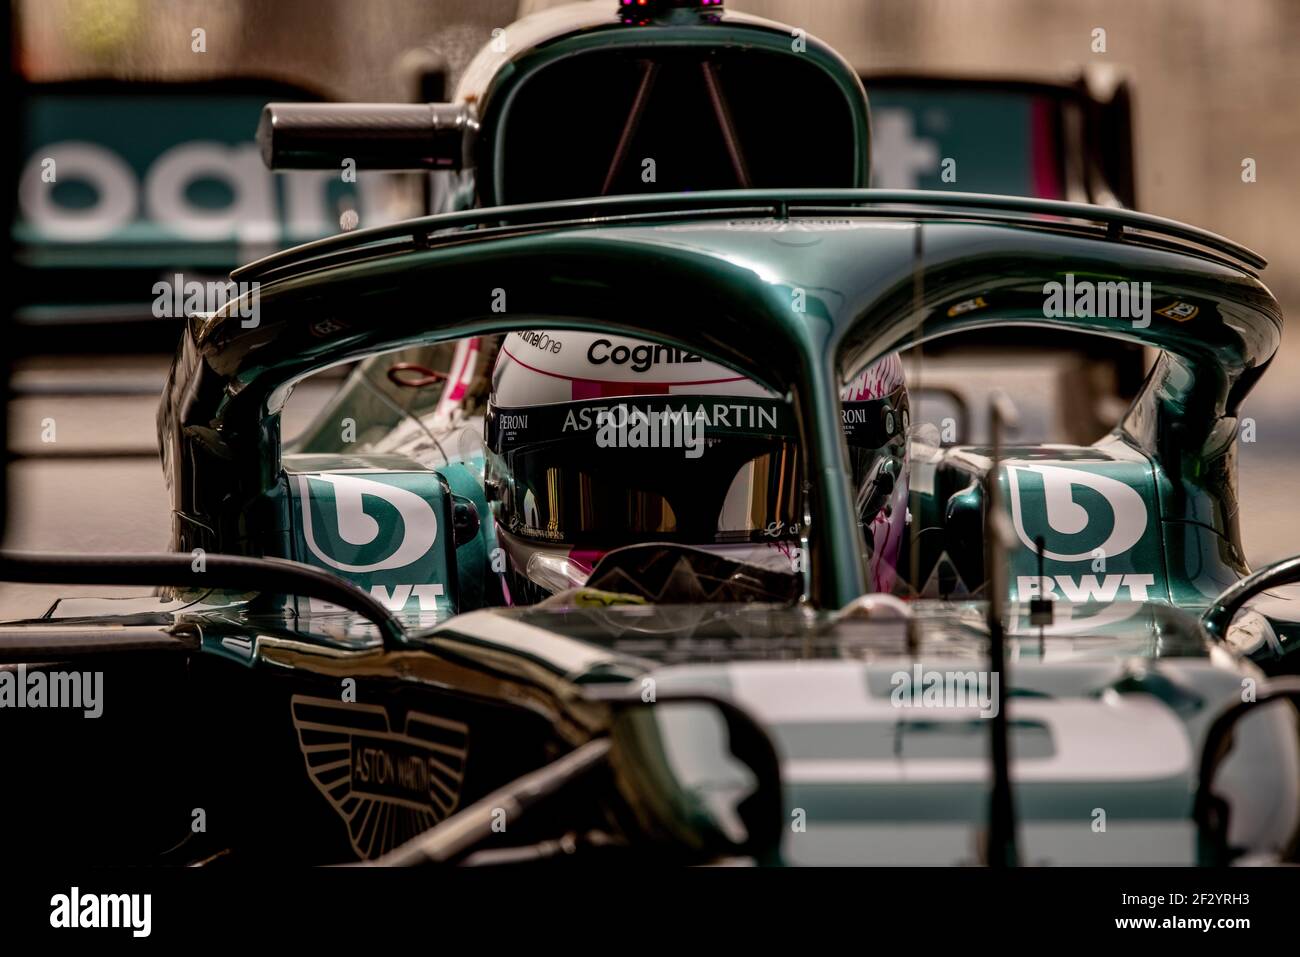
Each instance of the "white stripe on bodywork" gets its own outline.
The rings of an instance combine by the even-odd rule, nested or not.
[[[809,822],[807,832],[786,834],[781,853],[788,864],[807,866],[923,866],[978,865],[978,849],[983,829],[963,823],[893,821],[877,824],[840,823],[828,824]],[[1110,821],[1105,832],[1093,831],[1089,818],[1076,822],[1022,821],[1018,838],[1021,862],[1031,866],[1184,866],[1196,863],[1195,826],[1190,820],[1164,820]]]
[[[1053,747],[1050,757],[1013,760],[1012,774],[1019,782],[1160,780],[1188,772],[1192,758],[1191,745],[1179,718],[1154,696],[1106,694],[1098,698],[1012,698],[1007,715],[1013,721],[1040,723],[1048,729]],[[888,694],[877,697],[868,694],[867,668],[858,663],[838,661],[799,664],[765,663],[734,664],[728,669],[733,698],[764,724],[779,726],[806,723],[888,726],[906,721],[965,722],[980,720],[978,707],[898,707]],[[965,759],[892,758],[887,760],[827,759],[785,761],[784,772],[789,783],[950,782],[986,780],[989,768],[986,756]],[[955,671],[979,670],[977,663],[954,660],[948,666]],[[871,670],[890,674],[888,666],[875,665]],[[910,671],[908,664],[900,660],[897,671]]]

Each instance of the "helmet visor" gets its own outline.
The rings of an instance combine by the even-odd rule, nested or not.
[[[725,544],[797,538],[802,510],[800,463],[789,408],[783,401],[736,396],[668,396],[595,400],[516,409],[494,407],[488,411],[487,432],[499,520],[514,534],[539,541],[610,547],[652,540],[697,544]]]

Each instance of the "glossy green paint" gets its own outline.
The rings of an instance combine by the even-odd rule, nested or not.
[[[1097,449],[1018,449],[1012,467],[1048,466],[1107,476],[1136,495],[1148,514],[1138,541],[1108,562],[1130,575],[1160,563],[1168,598],[1194,604],[1239,555],[1232,455],[1236,408],[1277,348],[1281,315],[1267,290],[1245,270],[1201,250],[1113,240],[1046,215],[1060,210],[1004,203],[1022,221],[1007,224],[909,210],[865,220],[851,210],[792,215],[783,206],[810,194],[783,192],[775,215],[740,212],[728,222],[697,208],[621,224],[589,222],[456,237],[456,243],[425,249],[427,235],[466,223],[428,220],[386,249],[358,244],[367,234],[321,244],[322,259],[280,263],[261,289],[259,322],[246,328],[236,314],[190,320],[159,414],[160,442],[172,496],[174,547],[307,558],[304,514],[340,528],[329,477],[365,467],[373,480],[405,489],[432,508],[444,548],[447,509],[458,497],[488,510],[471,468],[454,465],[432,471],[378,457],[289,458],[281,453],[279,412],[295,380],[329,365],[410,344],[530,328],[611,329],[676,343],[742,370],[791,398],[807,460],[809,598],[835,609],[865,591],[860,541],[844,464],[837,389],[850,372],[891,349],[960,330],[1013,322],[1096,331],[1167,350],[1122,426]],[[781,669],[777,694],[744,700],[743,664],[661,668],[616,646],[648,613],[695,628],[710,609],[600,609],[598,626],[583,630],[581,610],[529,609],[470,613],[410,637],[409,648],[384,648],[355,616],[235,602],[158,613],[178,631],[197,628],[202,653],[299,680],[377,673],[411,687],[527,704],[569,745],[604,731],[604,709],[581,693],[590,686],[654,674],[664,689],[732,691],[758,714],[781,700],[840,705],[811,738],[800,722],[771,718],[767,724],[791,757],[864,763],[852,749],[883,742],[878,770],[933,755],[933,722],[864,719],[834,695],[844,690],[820,665],[853,675],[865,701],[886,694],[892,669],[921,662],[975,669],[988,659],[977,606],[917,602],[920,643],[898,623],[882,638],[850,633],[873,625],[794,608],[718,609],[713,623],[747,639],[788,640],[806,660],[820,638],[834,661],[763,662]],[[1070,607],[1045,641],[1017,620],[1012,639],[1015,707],[1051,704],[1086,711],[1074,728],[1092,741],[1151,737],[1156,723],[1192,756],[1219,704],[1237,697],[1250,665],[1229,658],[1169,609],[1125,609],[1119,602],[1093,617]],[[1139,767],[1080,788],[1067,767],[1046,778],[1016,775],[1029,859],[1079,863],[1079,848],[1110,862],[1133,856],[1122,826],[1101,840],[1086,827],[1096,804],[1142,827],[1169,822],[1168,864],[1195,859],[1189,813],[1194,781],[1190,760],[1158,774]],[[786,803],[817,821],[907,836],[906,824],[956,836],[946,847],[969,853],[986,818],[984,732],[940,742],[970,775],[955,783],[828,780],[792,766]],[[1158,317],[1144,330],[1120,320],[1045,317],[1042,285],[1065,276],[1151,281],[1159,304],[1195,302],[1199,313],[1184,322]],[[491,137],[522,77],[559,57],[631,39],[632,30],[609,26],[557,39],[503,66],[483,101],[490,119],[482,149],[504,151]],[[753,43],[787,49],[790,37],[777,28],[687,27],[684,20],[636,31],[635,43]],[[480,573],[494,543],[487,520],[476,537],[420,570],[425,580],[458,579],[453,599],[472,608],[470,569]],[[812,861],[851,845],[834,826],[786,846],[788,859]],[[1274,735],[1251,783],[1287,783],[1279,761],[1293,735],[1276,713]],[[1048,546],[1083,551],[1077,538],[1105,520],[1106,502],[1074,496],[1087,521]],[[1045,758],[1043,729],[1029,720],[1011,726],[1020,758]],[[1136,709],[1118,734],[1095,729],[1088,717],[1113,708],[1108,691]],[[379,527],[372,562],[400,541],[388,510],[368,511]],[[843,63],[810,39],[809,52],[853,96]],[[341,569],[359,584],[393,593],[403,580]],[[554,218],[598,216],[599,204],[554,204]],[[978,515],[985,500],[979,483],[958,497],[965,512]],[[1012,555],[1012,581],[1037,569],[1023,547]],[[865,101],[860,112],[858,167],[868,165]],[[988,307],[951,316],[952,308],[978,295]],[[1045,567],[1047,575],[1075,574],[1078,561]],[[507,294],[508,312],[491,311],[498,288]],[[1083,838],[1062,854],[1059,831]],[[658,789],[670,795],[680,776],[665,774]],[[1044,514],[1046,493],[1026,493]],[[324,494],[313,512],[313,482]]]
[[[1143,454],[1123,442],[1109,442],[1104,447],[1068,448],[1007,448],[998,475],[1003,505],[1017,537],[1007,556],[1007,580],[1011,599],[1025,601],[1042,593],[1069,602],[1168,601],[1171,595],[1161,547],[1161,527],[1154,466]],[[1036,544],[1041,535],[1045,552],[1041,563]],[[1040,568],[1046,581],[1037,586]]]
[[[285,474],[294,547],[291,559],[333,571],[374,596],[402,617],[433,622],[456,613],[459,593],[451,521],[452,492],[444,477],[400,456],[349,456],[295,455],[286,457]],[[310,608],[297,608],[298,613],[310,612]],[[301,606],[307,599],[295,598]]]
[[[175,547],[240,548],[265,498],[280,481],[279,409],[294,381],[324,366],[409,344],[529,328],[605,329],[677,343],[743,371],[791,399],[806,454],[810,487],[810,598],[822,606],[840,606],[865,591],[839,426],[838,383],[877,355],[941,335],[1011,322],[1089,331],[1148,344],[1166,351],[1114,438],[1156,465],[1157,511],[1163,526],[1198,522],[1237,549],[1231,447],[1237,406],[1278,347],[1281,318],[1268,290],[1247,270],[1197,249],[1106,240],[1105,234],[1026,216],[1014,223],[961,220],[922,211],[858,218],[847,208],[834,215],[755,216],[719,222],[702,213],[663,214],[646,223],[567,225],[475,239],[469,231],[456,244],[421,250],[358,249],[299,267],[283,266],[261,289],[259,325],[246,330],[235,315],[193,320],[160,414],[160,432],[178,517]],[[1145,329],[1124,318],[1045,317],[1043,285],[1069,273],[1151,282],[1155,308],[1182,301],[1198,304],[1197,317],[1181,323],[1157,314]],[[1187,548],[1165,540],[1175,600],[1188,589]],[[983,295],[988,308],[949,316],[952,305]],[[507,290],[507,313],[491,312],[495,289]],[[796,203],[801,193],[774,193]]]
[[[454,503],[463,503],[472,509],[478,523],[477,534],[455,547],[457,592],[453,597],[454,607],[460,611],[484,607],[488,602],[488,581],[499,573],[495,525],[483,487],[483,463],[480,459],[469,462],[454,462],[439,468],[438,473],[446,483]]]

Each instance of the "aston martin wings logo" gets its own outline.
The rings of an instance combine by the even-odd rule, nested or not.
[[[387,710],[377,705],[346,704],[337,700],[294,695],[291,699],[292,716],[309,777],[346,823],[353,849],[361,859],[373,859],[421,833],[447,817],[458,805],[468,748],[468,725],[412,711],[407,713],[403,734],[391,732]]]

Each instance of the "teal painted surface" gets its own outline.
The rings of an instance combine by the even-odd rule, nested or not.
[[[448,493],[437,474],[420,470],[369,472],[292,469],[287,473],[293,528],[293,559],[335,572],[381,600],[393,610],[416,619],[436,620],[456,612],[456,578],[447,558],[451,554]],[[306,456],[302,466],[319,466],[318,456]],[[314,610],[300,607],[300,613]]]
[[[453,463],[439,469],[438,473],[447,483],[453,497],[470,505],[478,517],[479,526],[477,534],[471,539],[458,546],[455,553],[459,591],[456,597],[456,607],[460,610],[471,610],[488,605],[492,579],[498,574],[497,540],[494,520],[484,493],[483,480],[483,464],[481,458],[467,463]]]
[[[1169,588],[1163,560],[1159,503],[1151,464],[1133,449],[1115,442],[1106,448],[1007,449],[998,475],[1004,509],[1017,536],[1007,555],[1009,597],[1025,601],[1040,595],[1073,602],[1169,600]],[[1038,540],[1044,540],[1040,574],[1049,581],[1039,582],[1040,568]]]
[[[858,624],[862,645],[851,643],[852,629],[838,629],[840,641],[797,661],[777,661],[788,649],[773,650],[771,661],[695,661],[662,666],[651,673],[660,695],[694,691],[720,694],[742,705],[770,730],[782,758],[788,826],[783,855],[789,863],[974,864],[988,812],[988,725],[973,707],[956,710],[949,704],[897,706],[898,675],[976,673],[985,666],[987,639],[977,621],[962,615],[980,606],[919,601],[915,654],[903,654],[902,626]],[[1210,653],[1211,643],[1190,616],[1172,608],[1123,602],[1058,607],[1057,621],[1041,638],[1028,626],[1010,639],[1009,709],[1015,797],[1027,864],[1192,864],[1198,861],[1192,812],[1199,752],[1214,716],[1240,698],[1241,674],[1252,673]],[[1279,763],[1240,777],[1224,776],[1222,786],[1257,791],[1261,773],[1287,794],[1295,763],[1295,718],[1280,711],[1251,728],[1252,747],[1271,748]],[[1094,829],[1098,807],[1105,811],[1105,831]]]
[[[636,694],[651,686],[664,701],[682,692],[720,695],[740,705],[769,731],[777,746],[784,782],[785,863],[975,863],[987,813],[987,725],[970,706],[896,706],[899,672],[974,673],[986,666],[987,644],[978,603],[915,602],[914,652],[902,621],[833,621],[830,614],[750,606],[630,606],[496,610],[468,613],[412,638],[410,649],[426,648],[428,657],[402,652],[402,686],[448,690],[441,682],[448,661],[486,676],[519,676],[576,709],[597,707],[581,691],[591,674],[623,678]],[[1259,677],[1256,669],[1216,648],[1192,616],[1166,605],[1061,606],[1056,625],[1011,635],[1009,685],[1016,798],[1026,864],[1198,863],[1192,813],[1197,759],[1213,716],[1240,698],[1243,677]],[[250,668],[293,668],[301,679],[347,673],[352,662],[378,673],[395,673],[398,663],[374,638],[337,621],[313,637],[322,620],[302,623],[235,605],[198,605],[172,613],[180,624],[200,627],[203,651]],[[1263,847],[1288,825],[1275,806],[1296,792],[1296,718],[1284,709],[1268,709],[1243,726],[1235,742],[1236,764],[1225,765],[1216,787],[1261,828],[1252,840]],[[698,815],[699,775],[686,765],[655,773],[655,796],[684,802],[682,819],[696,819],[680,837],[689,844],[707,835],[717,818]],[[695,754],[697,729],[660,725],[650,745],[664,750],[665,735],[682,735],[681,748]],[[1098,807],[1106,812],[1104,832],[1093,829]]]

